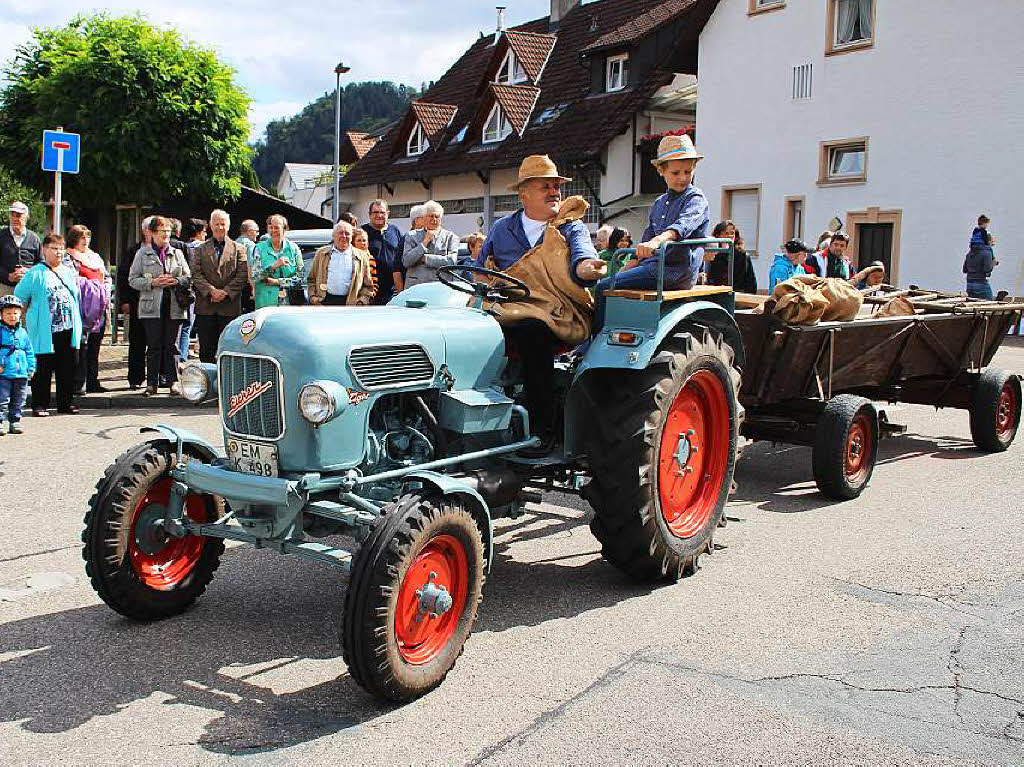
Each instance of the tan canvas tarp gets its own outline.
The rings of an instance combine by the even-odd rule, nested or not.
[[[497,305],[497,320],[502,325],[514,324],[533,319],[544,322],[559,340],[566,344],[576,345],[589,338],[594,304],[591,294],[571,278],[568,243],[557,227],[567,222],[582,219],[590,206],[581,196],[572,196],[563,201],[556,216],[548,224],[540,242],[519,260],[506,269],[505,273],[526,283],[531,289],[531,298]],[[486,267],[497,269],[492,259],[488,259]]]
[[[847,281],[839,278],[821,278],[810,275],[797,275],[778,284],[772,294],[775,304],[773,315],[787,324],[800,325],[813,325],[820,321],[850,321],[856,317],[863,303],[863,295]]]

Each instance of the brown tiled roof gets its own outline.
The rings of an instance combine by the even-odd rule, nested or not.
[[[512,30],[506,30],[505,35],[509,45],[531,81],[537,83],[556,41],[556,36],[548,34],[541,34]]]
[[[691,13],[693,29],[687,26],[684,44],[695,46],[697,35],[719,0],[599,0],[576,7],[560,21],[555,43],[539,84],[541,89],[531,112],[535,116],[550,108],[560,107],[559,117],[542,126],[528,125],[522,134],[516,132],[500,143],[481,145],[482,112],[485,120],[495,91],[484,78],[495,64],[494,36],[479,37],[422,98],[430,105],[457,105],[454,118],[437,140],[430,138],[430,149],[415,158],[404,158],[404,146],[412,125],[411,113],[393,129],[343,178],[342,185],[346,188],[517,166],[529,154],[548,154],[566,170],[571,166],[595,160],[614,137],[620,134],[659,88],[672,81],[674,72],[654,68],[619,92],[591,94],[591,69],[580,62],[580,52],[599,39],[654,10],[660,26],[669,3],[678,13]],[[509,32],[545,36],[549,29],[547,16],[512,28]],[[469,126],[463,141],[456,143],[460,130]],[[510,118],[517,112],[507,107]]]
[[[541,89],[533,86],[521,85],[493,84],[492,82],[491,87],[495,97],[515,130],[521,136],[525,132]]]
[[[696,4],[697,0],[661,0],[661,2],[654,4],[642,13],[632,14],[620,23],[602,34],[583,48],[581,52],[586,53],[617,46],[624,46],[637,41],[676,19],[683,13]],[[600,22],[605,22],[604,18],[599,17]]]
[[[373,147],[377,143],[377,139],[367,133],[351,131],[347,131],[346,135],[358,159],[362,159]]]
[[[426,134],[429,141],[432,145],[436,143],[442,133],[449,125],[452,119],[458,110],[458,107],[450,104],[432,103],[421,101],[412,101],[411,106],[412,112]]]

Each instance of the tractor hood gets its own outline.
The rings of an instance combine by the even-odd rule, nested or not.
[[[237,318],[223,331],[218,349],[220,410],[226,437],[277,443],[282,471],[327,471],[356,466],[363,460],[370,409],[378,398],[396,392],[436,388],[468,390],[492,387],[504,363],[504,340],[498,323],[487,313],[463,307],[288,307],[265,309]],[[347,389],[348,399],[334,419],[316,429],[302,418],[297,405],[301,387],[315,381],[332,381]]]

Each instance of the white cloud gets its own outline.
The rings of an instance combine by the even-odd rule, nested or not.
[[[253,103],[249,109],[250,141],[254,142],[261,138],[268,123],[273,120],[288,117],[298,113],[306,104],[302,102],[284,101],[268,103]]]
[[[257,138],[269,120],[295,113],[310,101],[334,88],[333,67],[342,59],[353,68],[347,81],[389,80],[414,86],[439,78],[483,30],[486,34],[494,29],[495,13],[492,5],[475,0],[376,0],[372,3],[282,3],[277,0],[222,0],[215,5],[199,0],[177,0],[172,4],[155,0],[140,0],[130,5],[114,2],[97,8],[95,0],[0,0],[0,62],[8,61],[16,46],[28,39],[30,26],[60,26],[76,14],[105,10],[113,14],[142,13],[148,20],[180,30],[187,38],[213,49],[238,72],[238,81],[255,101],[249,117]],[[508,11],[509,26],[547,14],[550,0],[518,0]]]

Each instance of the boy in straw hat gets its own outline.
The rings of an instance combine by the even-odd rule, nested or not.
[[[596,332],[600,330],[604,321],[605,292],[611,288],[613,280],[616,289],[650,290],[657,288],[658,260],[652,257],[660,246],[668,242],[707,237],[710,224],[709,205],[703,192],[692,183],[696,165],[703,155],[699,154],[688,135],[669,135],[662,139],[652,163],[667,184],[668,191],[654,202],[647,227],[637,247],[637,262],[617,274],[598,283],[597,290],[597,306],[594,326]],[[675,254],[665,264],[665,289],[688,289],[694,285],[703,260],[703,248],[694,247],[682,256]]]

